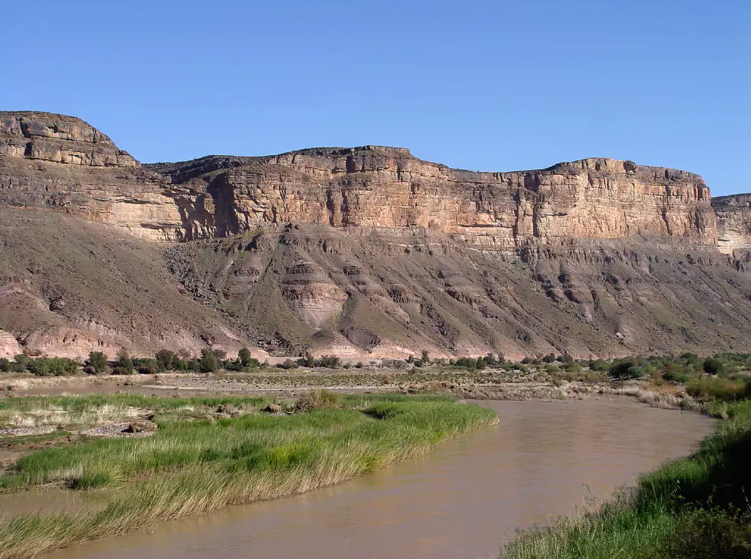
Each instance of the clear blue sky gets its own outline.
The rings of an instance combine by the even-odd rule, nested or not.
[[[57,1],[3,2],[0,14],[2,20],[0,109],[42,110],[79,116],[111,136],[116,143],[143,162],[185,160],[209,154],[262,155],[315,146],[390,145],[409,147],[417,157],[471,170],[509,170],[545,167],[561,161],[600,156],[686,169],[702,174],[715,195],[751,190],[751,0],[679,1],[426,1],[335,2],[297,1],[67,2]]]

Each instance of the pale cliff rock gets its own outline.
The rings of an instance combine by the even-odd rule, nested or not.
[[[191,205],[182,204],[186,239],[227,235],[272,224],[315,223],[347,228],[352,234],[386,228],[408,228],[453,235],[455,239],[491,249],[511,249],[540,244],[561,245],[578,238],[603,239],[664,236],[704,245],[716,245],[716,227],[708,188],[698,175],[666,168],[641,167],[629,162],[607,159],[590,159],[557,165],[545,170],[503,173],[484,173],[459,170],[413,158],[406,149],[367,146],[353,149],[334,148],[305,150],[264,158],[206,158],[183,164],[159,164],[147,167],[171,177],[174,192],[187,188],[183,200],[191,200]]]
[[[483,173],[453,169],[413,157],[407,149],[375,146],[307,149],[269,157],[211,156],[188,162],[141,166],[107,137],[82,120],[46,113],[0,113],[0,205],[51,208],[90,220],[102,222],[153,241],[175,241],[226,236],[257,228],[295,223],[323,224],[347,229],[353,236],[383,229],[416,230],[452,235],[456,240],[492,250],[510,250],[539,245],[564,245],[576,239],[604,239],[661,237],[708,246],[717,245],[717,231],[708,188],[697,174],[665,168],[638,166],[632,162],[598,158],[560,164],[544,170],[501,173]]]
[[[0,358],[9,358],[11,359],[22,352],[22,348],[15,338],[9,333],[3,330],[0,330]]]
[[[354,359],[416,355],[425,350],[435,357],[500,352],[512,358],[566,351],[576,357],[625,355],[629,353],[740,350],[751,344],[747,326],[751,307],[751,234],[748,195],[711,200],[709,189],[699,175],[667,168],[641,166],[629,161],[591,158],[532,171],[488,173],[459,170],[414,158],[407,149],[376,146],[308,149],[267,157],[210,156],[187,162],[140,165],[102,134],[81,120],[44,113],[0,113],[0,327],[23,347],[56,355],[81,356],[96,348],[112,355],[119,347],[147,355],[162,347],[195,351],[206,345],[234,352],[241,346],[259,346],[257,357],[334,353]]]
[[[722,253],[731,254],[737,251],[751,250],[751,194],[739,194],[712,198],[712,206],[717,217],[718,241],[718,248]]]
[[[0,112],[0,155],[65,164],[99,167],[137,167],[139,163],[126,152],[117,148],[110,138],[79,118],[41,112]]]

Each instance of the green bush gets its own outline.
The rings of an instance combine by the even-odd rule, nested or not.
[[[26,366],[27,370],[35,375],[42,376],[54,376],[73,375],[78,372],[78,364],[74,361],[67,358],[36,358],[29,361]]]
[[[248,348],[243,347],[238,353],[238,357],[243,367],[248,367],[252,358],[251,353]]]
[[[299,366],[297,362],[289,358],[284,361],[284,362],[276,364],[276,367],[282,369],[289,370],[298,368]]]
[[[217,357],[213,351],[209,349],[202,349],[201,352],[200,371],[206,373],[214,372],[218,369],[219,365]]]
[[[588,366],[591,370],[604,372],[609,370],[610,365],[606,361],[599,359],[595,360],[590,360]]]
[[[636,370],[629,371],[633,368],[638,368],[639,364],[635,358],[631,357],[621,359],[617,360],[612,363],[608,371],[608,376],[618,379],[627,379],[632,377],[632,372],[636,373]]]
[[[119,369],[121,375],[133,374],[135,369],[134,363],[132,359],[126,355],[121,357],[116,364],[116,369]]]
[[[724,400],[729,401],[742,399],[749,393],[748,382],[735,381],[718,377],[704,376],[692,379],[687,384],[686,389],[689,394],[695,398]]]
[[[24,365],[24,366],[32,359],[26,354],[22,353],[15,356],[14,359],[15,363]]]
[[[318,367],[330,368],[332,369],[337,368],[341,366],[341,361],[339,357],[333,356],[323,356],[315,361],[315,366]]]
[[[724,363],[719,360],[715,358],[707,358],[703,364],[703,368],[706,373],[714,375],[725,373],[726,367]]]
[[[135,366],[137,370],[140,374],[153,374],[157,373],[159,369],[158,364],[156,360],[151,358],[143,358],[135,361]]]
[[[166,349],[162,349],[156,353],[155,358],[159,371],[168,371],[172,370],[174,365],[175,353],[171,351]]]
[[[8,359],[4,358],[0,358],[0,372],[5,372],[3,373],[11,372],[13,368],[13,364]]]
[[[95,373],[105,373],[108,367],[108,363],[105,355],[101,352],[91,351],[89,354],[89,365],[94,369]]]

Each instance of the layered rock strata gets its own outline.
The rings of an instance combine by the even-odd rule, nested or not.
[[[189,162],[141,166],[103,135],[79,119],[43,113],[0,113],[0,203],[17,206],[55,208],[78,216],[116,226],[146,239],[174,241],[227,236],[260,227],[300,222],[347,228],[353,235],[383,229],[422,230],[454,236],[456,240],[489,249],[511,250],[538,245],[564,245],[576,239],[611,239],[635,237],[663,237],[708,246],[717,245],[717,230],[708,187],[698,175],[674,169],[640,166],[632,162],[598,158],[560,164],[544,170],[502,173],[483,173],[459,170],[414,158],[407,149],[373,146],[300,150],[276,156],[251,158],[212,156]]]
[[[751,346],[751,275],[751,214],[748,195],[712,199],[702,178],[689,172],[596,157],[533,171],[490,173],[464,171],[417,159],[407,149],[376,146],[307,149],[268,157],[211,156],[187,162],[141,165],[86,122],[49,113],[0,113],[0,327],[12,337],[0,340],[6,354],[29,348],[78,356],[93,348],[113,353],[121,346],[148,353],[160,347],[197,349],[206,344],[228,349],[255,344],[275,355],[335,353],[354,360],[405,356],[427,350],[434,356],[501,352],[510,357],[567,352],[579,357],[651,352],[738,350]]]

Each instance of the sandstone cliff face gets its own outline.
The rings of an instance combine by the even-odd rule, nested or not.
[[[720,197],[712,199],[712,206],[717,217],[718,237],[718,248],[722,253],[732,254],[738,251],[751,250],[751,194],[740,194]]]
[[[163,195],[165,180],[160,176],[141,169],[140,164],[126,152],[117,148],[108,137],[80,119],[47,113],[29,112],[0,112],[0,206],[51,209],[85,219],[105,223],[142,238],[159,241],[175,239],[184,226],[173,198]]]
[[[266,158],[205,158],[199,163],[147,166],[170,177],[175,191],[187,188],[182,199],[191,201],[190,206],[182,203],[186,239],[224,236],[272,224],[315,223],[347,228],[354,234],[385,228],[422,228],[426,231],[452,235],[457,240],[496,250],[508,250],[537,245],[562,245],[574,239],[610,239],[634,237],[666,237],[708,246],[716,244],[716,226],[708,189],[699,176],[671,169],[638,166],[630,162],[605,159],[590,159],[557,165],[546,170],[504,173],[482,173],[458,170],[414,158],[404,149],[367,146],[362,148],[305,150]]]
[[[740,350],[751,346],[751,275],[751,220],[748,195],[713,200],[699,175],[610,159],[587,159],[533,171],[498,173],[467,172],[416,159],[406,149],[375,146],[312,149],[265,157],[211,156],[187,162],[141,165],[82,120],[43,113],[0,113],[0,327],[23,347],[60,355],[85,355],[90,348],[113,353],[119,346],[148,353],[163,346],[174,350],[212,345],[228,348],[257,344],[275,355],[335,353],[353,359],[408,356],[428,349],[433,356],[501,352],[511,357],[567,351],[577,357],[653,352]],[[5,337],[6,353],[19,350]]]
[[[109,137],[78,118],[39,112],[0,112],[0,155],[67,164],[72,164],[99,167],[137,167],[139,163],[126,152],[117,148]]]
[[[626,160],[592,159],[560,164],[544,170],[503,173],[483,173],[458,170],[417,159],[405,149],[374,146],[301,150],[276,156],[251,158],[216,156],[175,164],[138,165],[127,153],[116,148],[109,138],[81,120],[44,113],[0,113],[0,205],[54,208],[90,220],[104,222],[150,240],[175,241],[226,236],[261,227],[300,223],[322,224],[345,228],[354,236],[385,228],[406,230],[399,234],[408,236],[417,229],[451,235],[456,240],[491,250],[510,250],[539,245],[563,245],[577,239],[662,238],[712,247],[717,244],[717,231],[708,188],[698,175],[671,169],[639,166]]]

